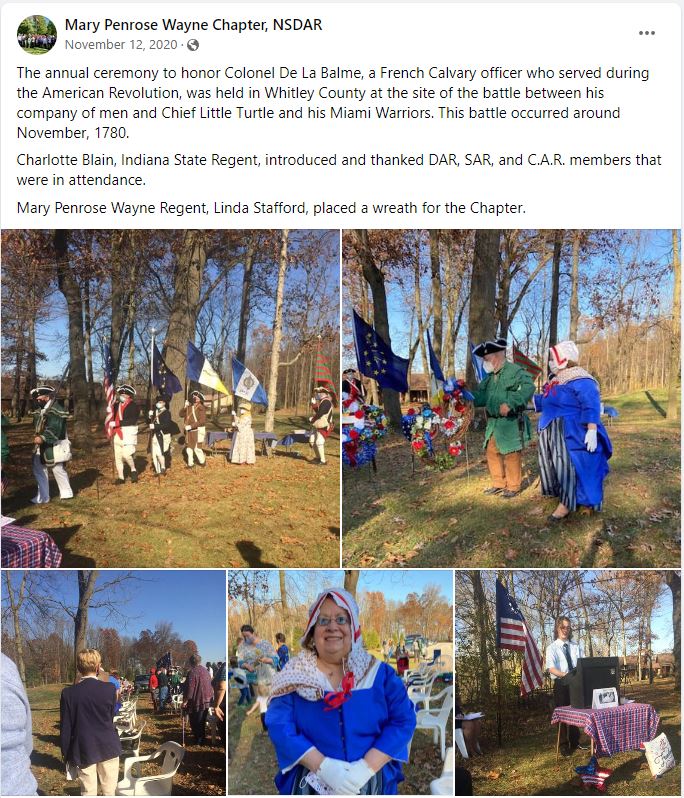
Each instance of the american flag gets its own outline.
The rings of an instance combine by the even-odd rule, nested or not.
[[[106,346],[104,352],[104,378],[103,383],[104,391],[107,402],[106,414],[104,424],[105,432],[109,440],[112,438],[113,432],[109,423],[114,420],[114,396],[113,371],[113,361],[110,347]]]
[[[523,696],[535,689],[542,686],[542,658],[538,648],[516,603],[501,582],[497,578],[496,583],[497,648],[500,648],[523,652],[523,664],[520,691]]]

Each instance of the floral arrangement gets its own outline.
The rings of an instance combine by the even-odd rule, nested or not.
[[[468,429],[473,417],[472,407],[473,395],[466,390],[464,381],[449,378],[431,399],[431,403],[424,403],[419,410],[410,407],[406,414],[402,416],[402,431],[417,456],[432,458],[441,471],[446,467],[452,467],[465,448],[460,439]],[[435,442],[440,434],[445,440],[446,453],[442,455],[435,455]]]
[[[342,454],[343,464],[353,468],[371,462],[377,453],[377,441],[387,434],[387,420],[382,408],[374,405],[364,405],[354,396],[343,393],[342,398],[343,413],[342,418]]]

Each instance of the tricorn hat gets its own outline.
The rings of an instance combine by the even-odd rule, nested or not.
[[[479,357],[483,357],[487,355],[506,350],[507,346],[507,339],[502,337],[492,340],[488,340],[481,343],[473,349],[473,354]]]
[[[39,396],[50,396],[55,393],[55,389],[50,386],[38,386],[31,390],[30,394],[32,398],[36,398]]]
[[[160,402],[161,401],[168,405],[170,399],[169,395],[161,394],[156,397],[155,402],[156,403]]]
[[[205,402],[205,398],[204,396],[200,391],[196,390],[190,393],[190,397],[191,399],[195,397],[196,396],[200,398],[201,402]]]
[[[330,395],[331,393],[330,389],[324,385],[316,385],[314,389],[314,392],[322,392],[326,393]]]
[[[136,395],[136,391],[134,387],[127,384],[123,384],[116,387],[116,393],[119,394],[123,393],[132,397]]]

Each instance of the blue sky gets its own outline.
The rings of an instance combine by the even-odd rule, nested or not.
[[[66,303],[62,294],[55,288],[50,298],[50,320],[37,324],[36,333],[37,349],[47,357],[38,363],[38,375],[43,378],[58,377],[63,371],[68,359],[68,323]],[[339,234],[337,230],[317,231],[333,251],[330,261],[319,260],[319,267],[326,272],[326,294],[339,294]],[[243,269],[239,263],[230,273],[229,280],[237,307],[231,309],[233,315],[239,313],[239,306]],[[258,306],[253,308],[250,320],[250,324],[252,328],[262,323],[272,324],[273,308],[272,302],[267,302],[262,311]],[[102,380],[101,354],[98,347],[97,337],[93,334],[93,363],[96,383]],[[286,292],[295,288],[302,279],[298,269],[291,267],[286,277]],[[289,242],[290,250],[295,256],[301,240],[309,231],[298,231],[290,232]],[[157,333],[157,343],[162,349],[164,338],[165,322],[161,325],[157,322],[162,331]],[[141,330],[148,352],[149,350],[149,331]],[[138,350],[137,359],[144,360],[145,354]],[[140,341],[136,335],[136,347],[140,348]],[[231,344],[236,346],[237,332]]]
[[[158,621],[169,621],[182,640],[190,639],[194,640],[204,661],[225,661],[226,615],[226,587],[225,572],[221,570],[170,570],[100,571],[95,587],[128,573],[139,578],[126,584],[125,591],[129,600],[120,604],[128,619],[127,624],[114,623],[103,610],[91,609],[89,616],[89,625],[105,627],[114,626],[121,635],[137,637],[143,629],[153,629]],[[54,594],[75,606],[78,594],[76,571],[51,572],[51,584]],[[23,572],[13,571],[12,583],[19,584]]]
[[[358,592],[367,591],[380,591],[384,593],[386,599],[390,600],[403,601],[409,593],[414,592],[420,594],[428,584],[440,586],[443,597],[451,602],[453,597],[453,571],[436,569],[426,570],[397,569],[389,570],[366,569],[361,572],[358,585]],[[343,586],[344,576],[344,570],[316,570],[307,573],[316,574],[320,590],[325,586]],[[269,582],[274,592],[279,593],[277,570],[269,573]],[[300,575],[302,571],[285,571],[289,574]]]
[[[386,285],[387,301],[393,352],[399,356],[407,357],[409,352],[409,343],[408,336],[411,318],[412,300],[407,304],[406,293],[396,282],[388,281]],[[672,239],[670,230],[657,230],[655,231],[643,231],[640,252],[642,261],[653,261],[659,264],[671,262]],[[559,310],[559,335],[561,340],[567,336],[569,324],[569,307],[567,299],[562,298]],[[457,345],[457,368],[463,368],[465,355],[465,334],[467,330],[467,316],[462,326]],[[600,270],[602,263],[602,256],[590,258],[582,262],[581,273],[591,276]],[[429,304],[430,290],[430,276],[428,272],[422,277],[421,287],[424,313]],[[513,336],[521,340],[525,336],[520,327],[520,313],[513,322],[511,330]],[[562,265],[561,290],[567,292],[569,284],[567,273],[567,260]],[[660,286],[664,306],[672,296],[667,286],[671,283],[671,276],[667,285]],[[586,287],[582,287],[580,294],[581,313],[588,312],[585,298],[588,292]],[[355,354],[347,353],[343,360],[344,367],[355,366]],[[421,264],[429,264],[429,249],[424,245],[421,251]],[[414,362],[414,371],[422,371],[422,363],[419,353]],[[351,343],[351,327],[345,330],[344,343]],[[345,306],[345,312],[351,312],[351,308]],[[349,300],[346,293],[344,302]],[[546,268],[550,272],[550,263]],[[536,279],[541,280],[541,273]],[[514,289],[512,296],[517,295]]]

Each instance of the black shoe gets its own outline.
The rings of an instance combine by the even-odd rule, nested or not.
[[[132,483],[136,483],[138,482],[138,478],[137,471],[132,471],[131,474],[131,481]]]
[[[318,461],[317,460],[315,464],[319,466],[327,466],[327,462]]]
[[[547,518],[548,521],[553,524],[558,524],[563,522],[567,520],[569,513],[564,516],[557,516],[550,514]]]
[[[117,478],[113,482],[114,485],[119,485],[124,484],[125,481],[126,480]]]
[[[503,492],[504,490],[503,488],[491,487],[486,489],[483,492],[484,495],[495,495]]]
[[[515,491],[508,490],[504,490],[501,494],[502,498],[509,499],[514,497],[520,494],[521,490],[519,489]]]
[[[591,750],[589,749],[591,748],[587,745],[578,743],[576,747],[576,749],[583,751]]]

